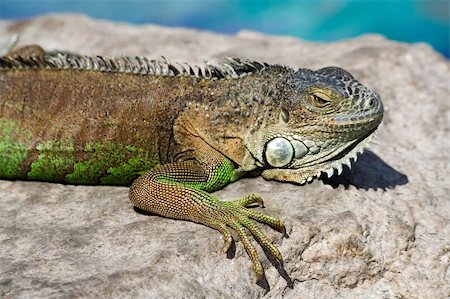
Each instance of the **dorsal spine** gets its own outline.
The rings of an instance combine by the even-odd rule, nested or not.
[[[193,66],[186,63],[172,63],[162,56],[162,60],[149,60],[148,58],[139,56],[131,57],[125,56],[119,57],[97,56],[87,56],[61,52],[49,52],[42,56],[30,56],[26,57],[17,55],[0,57],[0,70],[44,69],[91,71],[122,73],[159,76],[190,76],[198,78],[213,79],[233,79],[260,72],[268,68],[270,65],[266,63],[260,63],[255,61],[236,58],[228,58],[221,64],[217,65],[213,65],[206,62],[201,66]]]

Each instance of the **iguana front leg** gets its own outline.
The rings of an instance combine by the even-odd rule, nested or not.
[[[257,203],[262,206],[263,202],[260,196],[253,193],[234,201],[222,201],[208,193],[219,189],[235,179],[235,169],[233,163],[226,158],[218,159],[210,156],[208,164],[193,160],[176,162],[159,166],[148,172],[135,180],[130,189],[129,196],[134,205],[143,210],[170,218],[188,220],[206,225],[217,230],[223,235],[224,243],[224,253],[228,250],[233,240],[229,228],[233,229],[241,239],[245,249],[252,261],[254,270],[258,281],[264,277],[264,271],[256,250],[250,241],[247,234],[247,229],[262,247],[268,251],[282,263],[282,255],[276,247],[260,229],[253,220],[267,224],[280,231],[285,232],[284,224],[278,219],[245,207],[251,204]]]

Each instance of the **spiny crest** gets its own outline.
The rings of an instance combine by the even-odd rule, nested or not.
[[[0,57],[0,70],[23,69],[50,69],[73,70],[83,70],[118,73],[125,73],[145,75],[166,76],[190,76],[209,79],[225,79],[238,78],[265,70],[270,65],[266,63],[260,63],[255,61],[236,58],[226,58],[226,61],[219,65],[213,65],[207,62],[200,66],[195,65],[193,66],[186,63],[171,63],[164,57],[160,60],[149,60],[148,58],[139,56],[129,57],[86,56],[62,52],[51,52],[41,56],[8,56]]]

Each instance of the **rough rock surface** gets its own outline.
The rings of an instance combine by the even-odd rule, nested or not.
[[[266,212],[285,219],[290,237],[285,239],[279,234],[265,227],[284,255],[284,268],[274,267],[264,253],[260,251],[267,276],[267,284],[255,285],[250,261],[237,241],[234,257],[228,258],[219,252],[223,242],[219,233],[202,225],[136,213],[127,197],[127,188],[74,186],[34,182],[0,181],[0,298],[19,297],[65,297],[228,298],[280,298],[442,298],[450,295],[450,218],[449,83],[450,63],[425,44],[403,44],[372,35],[335,43],[310,43],[287,37],[273,37],[245,31],[233,36],[184,29],[168,28],[150,25],[138,26],[94,20],[78,15],[54,15],[18,22],[0,21],[0,44],[15,32],[21,33],[21,44],[37,43],[50,50],[57,49],[87,54],[164,56],[173,61],[200,63],[205,60],[216,62],[224,56],[236,56],[299,67],[319,68],[333,64],[347,69],[363,82],[380,93],[387,110],[374,146],[363,154],[350,170],[330,180],[317,180],[304,186],[265,181],[261,178],[241,180],[216,193],[221,198],[232,199],[257,190],[266,200]]]

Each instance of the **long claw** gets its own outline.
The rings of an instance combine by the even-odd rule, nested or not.
[[[223,252],[221,253],[227,253],[231,247],[231,246],[233,242],[233,240],[231,236],[226,238],[224,236],[224,244],[221,251]]]
[[[223,244],[222,251],[223,253],[227,253],[233,243],[233,237],[232,237],[230,232],[226,226],[227,225],[221,225],[222,229],[220,232],[222,233],[223,237]]]
[[[215,223],[216,224],[211,224],[211,228],[212,227],[218,230],[223,236],[224,243],[221,251],[224,253],[228,252],[233,242],[233,239],[231,233],[225,224]]]

